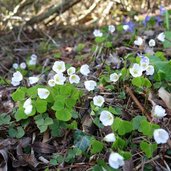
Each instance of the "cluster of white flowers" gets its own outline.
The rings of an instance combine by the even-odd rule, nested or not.
[[[133,77],[138,77],[142,76],[142,74],[145,70],[146,75],[153,75],[154,73],[154,68],[151,64],[150,66],[149,58],[144,56],[143,56],[140,61],[140,64],[134,63],[132,67],[130,68],[130,72]]]
[[[25,62],[23,62],[19,64],[15,63],[11,66],[15,69],[21,68],[22,69],[26,69],[26,67],[27,67]]]
[[[31,98],[28,98],[24,103],[23,105],[24,111],[25,114],[28,115],[31,113],[33,108]]]
[[[19,71],[15,71],[17,72],[13,73],[13,77],[12,78],[11,83],[13,86],[17,86],[21,84],[19,83],[23,80],[23,76]]]
[[[33,54],[32,54],[29,61],[28,62],[29,65],[36,65],[37,61],[37,55]]]

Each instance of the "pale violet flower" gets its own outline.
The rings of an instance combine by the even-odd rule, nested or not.
[[[166,41],[165,40],[165,35],[163,31],[162,33],[160,33],[157,37],[158,40],[162,42]]]
[[[78,84],[80,81],[80,77],[78,75],[74,74],[72,74],[71,76],[70,74],[69,81],[72,85],[73,83]]]
[[[21,70],[22,69],[26,69],[26,63],[24,62],[23,61],[20,65]]]
[[[150,39],[149,44],[150,47],[154,47],[156,44],[155,40],[154,39]]]
[[[20,66],[16,63],[13,63],[12,67],[15,69],[16,69]]]
[[[97,83],[96,82],[92,80],[87,80],[89,81],[85,81],[84,84],[85,88],[89,91],[90,91],[94,90],[97,85]]]
[[[27,115],[31,114],[33,107],[32,105],[28,105],[24,110],[24,113]]]
[[[39,77],[37,76],[33,76],[28,78],[29,82],[29,84],[32,84],[30,85],[37,83],[39,81]]]
[[[114,133],[110,133],[106,135],[103,139],[104,141],[109,142],[115,142],[116,141],[116,137],[115,137]]]
[[[159,128],[161,129],[155,129],[153,133],[154,139],[155,140],[157,144],[163,144],[167,142],[169,138],[169,135],[167,131],[163,129]]]
[[[24,103],[23,105],[24,111],[25,114],[28,115],[32,112],[32,108],[33,108],[31,100],[31,98],[28,98]]]
[[[118,153],[112,152],[109,157],[109,161],[108,159],[109,164],[112,168],[117,169],[122,166],[124,165],[124,158]]]
[[[32,59],[30,60],[37,60],[37,55],[36,54],[32,54],[30,58]]]
[[[62,61],[56,61],[53,66],[52,69],[57,73],[62,73],[66,70],[65,65],[66,64]]]
[[[135,45],[140,46],[143,44],[143,39],[142,38],[138,36],[136,40],[134,42]]]
[[[157,118],[162,118],[167,115],[166,112],[166,110],[162,107],[158,105],[155,105],[152,110],[152,115]]]
[[[119,75],[116,73],[114,73],[110,75],[110,81],[115,83],[116,82],[119,80]]]
[[[21,82],[23,78],[22,74],[18,71],[16,71],[13,75],[11,82],[11,83],[13,86],[17,86],[20,85],[20,81]]]
[[[109,25],[108,28],[109,32],[112,33],[115,31],[115,26],[113,25]]]
[[[85,64],[81,66],[80,69],[80,73],[85,76],[86,76],[90,73],[89,66],[86,64]]]
[[[53,79],[55,83],[55,84],[60,85],[64,85],[65,80],[66,82],[66,77],[63,76],[63,73],[58,73],[54,75]]]
[[[104,99],[105,98],[99,95],[97,97],[96,95],[93,99],[93,102],[95,106],[97,106],[101,107],[105,101]]]
[[[23,107],[24,108],[28,107],[27,106],[32,104],[31,99],[32,98],[29,98],[24,102]]]
[[[143,72],[142,68],[139,64],[135,63],[134,63],[132,68],[130,68],[130,72],[133,77],[138,77],[142,76],[142,72]]]
[[[146,69],[146,75],[153,75],[154,73],[154,67],[152,65],[148,65],[148,67]]]
[[[45,88],[38,88],[38,95],[40,99],[46,99],[50,94],[49,90]]]
[[[108,111],[105,110],[101,112],[100,117],[101,118],[99,118],[103,125],[106,126],[111,126],[113,124],[114,120],[114,116]]]
[[[149,65],[149,58],[145,56],[143,56],[140,61],[140,65],[143,71],[145,71]]]
[[[129,28],[129,25],[123,25],[123,28],[126,32]]]
[[[96,29],[95,29],[93,33],[94,36],[97,37],[102,37],[103,35],[103,34],[100,30]]]
[[[54,87],[55,86],[55,82],[54,79],[50,79],[48,82],[48,84],[50,87]]]
[[[69,67],[71,68],[67,69],[67,74],[70,75],[75,74],[76,70],[76,68],[74,67]]]

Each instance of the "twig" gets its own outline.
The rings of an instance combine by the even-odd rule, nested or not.
[[[141,104],[134,94],[132,90],[127,86],[125,86],[126,91],[131,97],[137,106],[141,111],[141,112],[145,114],[148,120],[151,121],[152,119],[151,118],[147,113],[145,109]]]

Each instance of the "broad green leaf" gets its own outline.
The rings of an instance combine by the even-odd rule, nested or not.
[[[151,158],[153,156],[153,152],[157,149],[157,144],[154,144],[148,143],[144,141],[143,140],[140,144],[140,146],[141,150],[145,153],[148,158]]]
[[[136,77],[132,79],[132,84],[138,87],[141,87],[143,84],[143,77]]]
[[[91,153],[93,154],[100,153],[103,149],[104,146],[102,142],[98,141],[99,140],[92,139],[91,142]]]
[[[19,108],[15,114],[15,117],[16,121],[20,121],[22,119],[27,119],[29,117],[24,113],[24,109],[23,108]]]
[[[17,129],[16,138],[21,139],[19,138],[23,137],[25,133],[24,129],[20,126],[21,127],[17,127]]]
[[[141,124],[142,120],[146,120],[146,117],[145,116],[141,116],[139,115],[135,117],[132,119],[133,128],[134,130],[138,130]]]
[[[25,92],[20,88],[18,88],[14,93],[13,92],[11,96],[14,101],[20,101],[24,100],[25,96]]]
[[[58,119],[62,121],[69,121],[70,120],[72,116],[71,111],[66,108],[63,110],[56,111],[55,115],[57,119]]]
[[[3,113],[0,115],[0,125],[4,125],[5,123],[5,125],[10,123],[11,118],[10,115]]]
[[[46,112],[47,108],[47,101],[45,100],[37,99],[35,103],[36,109],[38,113],[42,113]]]

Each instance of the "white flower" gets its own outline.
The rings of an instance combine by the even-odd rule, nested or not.
[[[15,81],[22,81],[23,77],[21,73],[19,71],[15,71],[17,72],[13,73],[13,78],[15,78]]]
[[[103,35],[103,33],[99,30],[95,29],[93,33],[95,37],[102,37]]]
[[[33,106],[31,105],[29,105],[25,108],[24,113],[27,115],[29,115],[32,111]]]
[[[165,40],[165,35],[163,31],[162,33],[160,33],[157,37],[158,40],[162,42],[166,41]]]
[[[119,77],[120,76],[116,73],[114,73],[110,75],[110,81],[115,83],[116,82],[118,81]]]
[[[143,56],[140,61],[140,66],[141,66],[143,71],[145,71],[149,65],[149,58],[145,56]]]
[[[16,69],[20,66],[16,63],[15,63],[11,66],[15,69]]]
[[[133,77],[140,77],[141,76],[143,71],[141,66],[138,64],[134,63],[132,68],[130,68],[130,72]]]
[[[115,26],[113,25],[109,25],[108,28],[109,32],[113,33],[115,30]]]
[[[53,79],[55,83],[55,84],[60,85],[64,85],[65,80],[66,82],[66,77],[63,76],[63,73],[59,73],[55,74]]]
[[[154,140],[155,140],[157,144],[163,144],[167,142],[169,138],[169,135],[167,131],[163,129],[159,128],[161,129],[158,129],[154,130],[153,137],[154,135]]]
[[[148,65],[148,67],[146,69],[146,75],[153,75],[154,73],[154,67],[152,65]]]
[[[22,69],[26,69],[26,63],[24,62],[23,61],[20,65],[21,70]]]
[[[62,61],[56,61],[53,66],[52,69],[57,73],[61,73],[65,71],[66,70],[65,65],[66,64]]]
[[[78,75],[74,74],[72,74],[71,76],[70,74],[69,81],[72,85],[73,83],[78,84],[80,81],[80,77]]]
[[[11,83],[13,86],[17,86],[20,85],[20,81],[22,81],[23,77],[21,73],[18,71],[14,73],[12,78]]]
[[[114,120],[114,116],[108,111],[105,110],[101,112],[100,116],[100,120],[104,126],[111,126],[113,124]]]
[[[30,60],[37,60],[37,55],[36,54],[32,54],[30,58],[32,59]]]
[[[49,95],[50,94],[49,90],[48,90],[45,88],[38,88],[38,95],[40,99],[46,99]]]
[[[31,105],[32,101],[31,103],[31,98],[29,98],[24,102],[23,107],[24,108],[25,108],[29,105]]]
[[[29,77],[28,80],[29,80],[29,84],[32,84],[30,85],[37,83],[39,81],[39,77],[35,76],[31,77]]]
[[[136,40],[134,42],[135,45],[140,46],[143,44],[143,39],[142,38],[138,36]]]
[[[54,87],[55,85],[55,81],[52,79],[51,78],[48,82],[48,84],[50,87]]]
[[[29,98],[24,102],[23,107],[25,109],[24,112],[26,115],[29,115],[32,111],[33,106],[32,106],[31,102],[32,104],[31,99],[32,98]]]
[[[123,25],[123,28],[126,32],[129,28],[129,25]]]
[[[31,60],[33,59],[29,60],[29,63],[27,64],[32,65],[36,65],[37,61],[35,60]]]
[[[115,169],[118,169],[119,167],[124,165],[124,159],[120,154],[113,152],[112,152],[109,157],[109,160],[108,161],[110,166]]]
[[[114,133],[109,133],[111,134],[106,135],[103,140],[107,142],[112,142],[116,141],[116,137],[115,137]]]
[[[162,107],[158,105],[155,105],[153,109],[152,110],[152,115],[157,118],[161,118],[167,115],[166,112],[166,110]]]
[[[101,107],[105,101],[103,97],[99,95],[97,97],[96,95],[93,99],[94,106],[95,105]]]
[[[71,68],[67,69],[67,74],[70,75],[75,74],[76,70],[76,68],[74,67],[69,67]]]
[[[85,64],[81,66],[80,71],[82,75],[86,76],[90,73],[89,66],[86,64]]]
[[[89,91],[94,90],[97,85],[97,83],[96,82],[92,80],[87,80],[89,81],[85,81],[84,84],[85,88]]]
[[[154,39],[150,39],[149,44],[150,47],[154,47],[156,44],[155,40]]]

